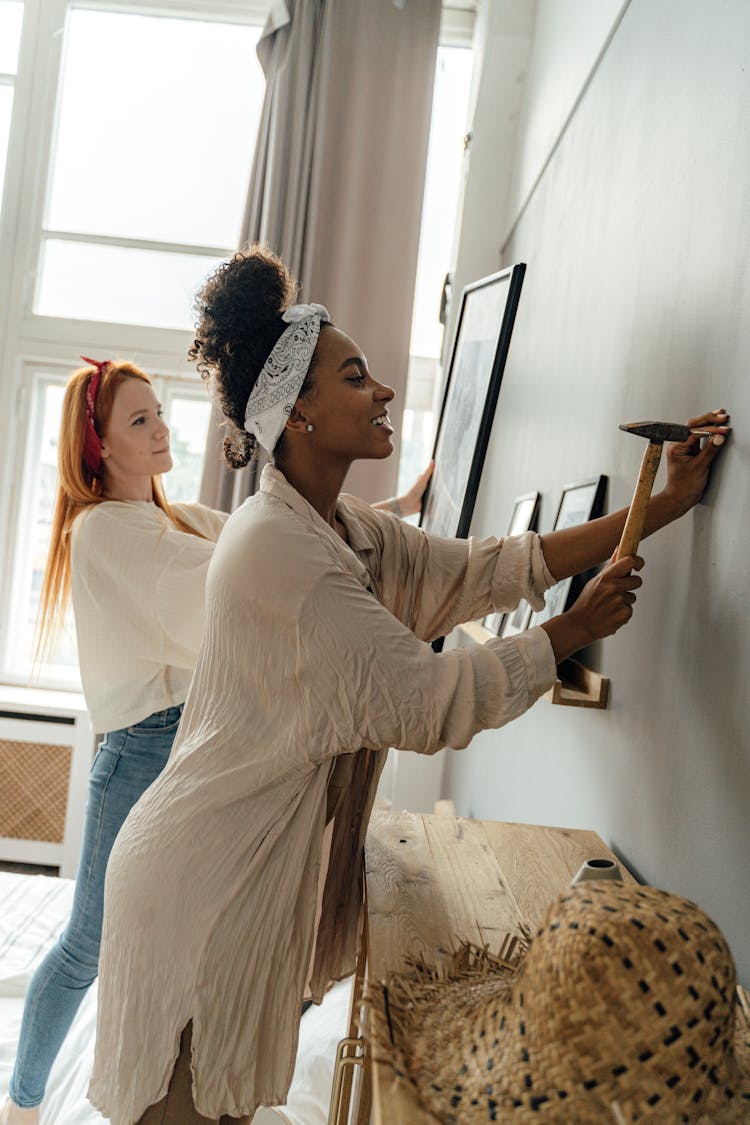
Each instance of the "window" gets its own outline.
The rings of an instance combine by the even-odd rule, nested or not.
[[[442,285],[451,265],[454,235],[462,184],[464,143],[467,126],[470,88],[474,53],[468,46],[446,46],[439,47],[433,102],[416,281],[406,400],[403,421],[398,487],[400,492],[408,487],[427,464],[432,450],[437,419],[434,408],[435,389],[438,384],[443,329],[439,319]]]
[[[72,7],[67,16],[48,196],[41,240],[41,261],[33,311],[39,315],[190,329],[192,296],[202,280],[235,246],[247,188],[264,84],[255,53],[260,27]]]
[[[42,243],[39,277],[34,311],[41,315],[112,323],[117,321],[147,326],[180,329],[187,329],[190,325],[192,300],[201,282],[231,250],[209,259],[201,255],[76,241],[45,237]],[[75,286],[69,283],[75,277]]]
[[[187,361],[194,295],[202,280],[237,247],[265,83],[255,50],[271,0],[26,0],[0,0],[0,176],[8,153],[5,201],[0,227],[0,337],[5,336],[0,371],[0,422],[12,438],[0,456],[11,487],[0,490],[0,525],[11,531],[0,539],[0,679],[28,683],[32,670],[34,628],[57,485],[57,443],[64,385],[80,354],[131,358],[152,375],[170,425],[174,467],[165,483],[170,501],[197,500],[210,415],[205,386]],[[36,681],[44,686],[75,687],[79,683],[74,630],[70,622]]]
[[[211,404],[204,385],[186,381],[169,380],[156,383],[157,393],[160,397],[171,433],[170,444],[174,463],[167,482],[169,501],[192,502],[198,497],[211,415]]]

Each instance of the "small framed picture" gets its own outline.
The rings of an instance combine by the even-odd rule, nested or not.
[[[563,491],[553,530],[580,525],[601,515],[607,476],[601,475],[596,478],[567,486]],[[574,599],[571,595],[573,577],[568,577],[559,582],[545,593],[545,608],[531,614],[527,627],[531,628],[541,624],[562,613],[568,608]]]
[[[531,611],[529,603],[523,598],[517,608],[509,613],[494,613],[486,616],[483,623],[486,628],[495,635],[510,636],[522,631],[526,628]],[[532,492],[516,498],[513,511],[507,533],[508,538],[536,528],[540,496],[539,492]]]

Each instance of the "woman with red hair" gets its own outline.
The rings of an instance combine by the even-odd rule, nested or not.
[[[34,974],[27,993],[17,1055],[7,1100],[0,1112],[1,1125],[36,1123],[50,1070],[79,1006],[97,974],[106,864],[115,838],[129,810],[166,765],[185,700],[201,636],[203,595],[207,567],[226,515],[196,504],[168,504],[159,477],[172,467],[168,427],[148,375],[130,362],[89,362],[71,376],[65,391],[59,448],[59,481],[50,545],[41,596],[38,653],[47,651],[72,596],[84,693],[94,729],[105,733],[92,765],[83,840],[72,913],[63,933]]]

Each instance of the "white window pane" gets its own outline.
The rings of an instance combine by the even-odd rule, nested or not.
[[[441,289],[445,275],[450,268],[463,164],[463,140],[466,132],[473,57],[471,49],[443,47],[438,52],[417,271],[410,351],[412,355],[439,358],[442,339],[442,328],[438,319]]]
[[[236,244],[243,211],[265,82],[255,54],[260,27],[75,9],[68,18],[60,109],[47,220],[48,229],[229,248]]]
[[[18,535],[12,615],[7,663],[10,670],[17,674],[30,674],[33,664],[36,621],[41,587],[49,545],[52,519],[57,487],[57,454],[64,385],[41,383],[36,386],[32,406],[23,513]],[[65,628],[57,634],[47,662],[39,671],[40,677],[47,680],[51,679],[67,686],[77,686],[79,682],[77,652],[72,612],[68,611]]]
[[[460,195],[463,164],[463,142],[467,125],[473,54],[468,48],[439,48],[434,92],[419,248],[406,401],[403,417],[398,483],[398,492],[404,492],[425,468],[432,453],[436,420],[433,408],[434,388],[437,377],[443,330],[438,318],[442,283],[450,268]]]
[[[0,0],[0,73],[7,74],[12,74],[16,73],[23,15],[23,3],[18,0]]]
[[[43,242],[40,272],[34,311],[39,315],[190,330],[194,322],[192,307],[196,292],[207,275],[214,270],[221,260],[202,256],[50,239]]]
[[[6,164],[14,92],[11,86],[0,86],[0,201],[2,200],[2,196]]]
[[[166,493],[170,501],[196,502],[198,498],[211,411],[210,401],[207,392],[201,400],[174,395],[171,399],[169,409],[170,442],[174,465],[165,482]]]

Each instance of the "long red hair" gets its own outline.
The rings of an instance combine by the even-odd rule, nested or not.
[[[102,469],[94,475],[84,461],[83,456],[86,428],[86,392],[96,367],[86,366],[75,371],[68,382],[64,396],[58,454],[58,487],[51,531],[51,538],[41,590],[36,633],[36,660],[42,660],[49,650],[55,633],[63,624],[70,596],[71,582],[71,529],[76,518],[83,510],[108,499],[103,493]],[[96,397],[94,416],[95,429],[100,438],[105,435],[117,389],[127,379],[139,379],[151,385],[151,381],[147,374],[131,362],[114,360],[103,369]],[[174,511],[167,500],[159,477],[152,477],[153,498],[156,504],[179,530],[205,538]]]

